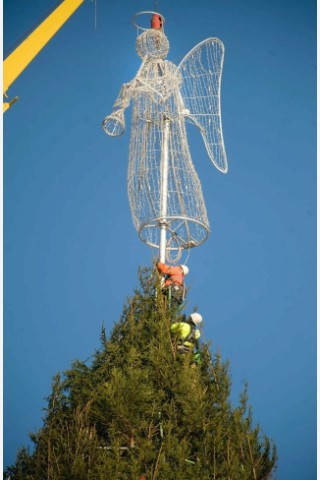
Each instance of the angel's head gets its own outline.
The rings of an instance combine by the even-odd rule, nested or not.
[[[169,49],[169,42],[167,38],[164,33],[160,30],[152,29],[148,29],[138,36],[136,42],[136,52],[141,59],[149,58],[147,59],[161,59],[166,57],[168,53]]]

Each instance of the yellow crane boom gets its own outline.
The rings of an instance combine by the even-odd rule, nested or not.
[[[8,99],[7,91],[11,85],[35,57],[84,1],[85,0],[64,0],[14,51],[3,61],[3,87],[4,91],[3,95]],[[3,103],[3,111],[6,111],[19,97],[15,97],[12,101]]]

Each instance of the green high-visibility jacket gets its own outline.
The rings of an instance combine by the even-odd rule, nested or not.
[[[171,332],[175,334],[182,341],[183,345],[187,346],[188,347],[193,347],[195,343],[191,341],[194,340],[198,340],[200,336],[200,331],[186,322],[176,322],[171,325]]]

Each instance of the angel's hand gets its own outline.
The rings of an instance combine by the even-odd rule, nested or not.
[[[102,123],[102,127],[105,132],[106,133],[111,136],[118,136],[122,135],[125,131],[125,124],[124,109],[122,108],[123,109],[114,110],[109,116],[105,117]]]

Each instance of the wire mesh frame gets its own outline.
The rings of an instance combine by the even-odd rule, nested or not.
[[[217,38],[211,38],[202,42],[189,52],[178,67],[164,59],[167,40],[162,30],[144,28],[135,21],[135,25],[142,32],[137,39],[136,50],[143,62],[135,78],[129,83],[124,85],[114,106],[114,112],[102,122],[105,130],[110,136],[123,134],[124,124],[123,110],[133,101],[128,177],[128,195],[134,224],[142,241],[152,247],[160,249],[160,232],[167,228],[167,252],[193,248],[201,244],[207,239],[210,229],[203,198],[201,185],[191,159],[184,123],[190,121],[199,127],[210,157],[217,168],[225,173],[226,161],[221,126],[220,95],[220,84],[224,50],[223,45]],[[168,207],[165,214],[161,214],[163,173],[161,172],[164,131],[168,118],[170,120],[169,147],[169,172]],[[208,129],[212,124],[215,136],[212,141]],[[157,12],[141,12],[137,15]]]
[[[162,102],[156,102],[146,94],[137,96],[132,113],[132,127],[129,154],[128,177],[128,196],[134,223],[142,241],[152,247],[159,248],[161,226],[167,225],[167,250],[188,249],[202,244],[207,238],[210,231],[200,181],[193,165],[187,141],[185,122],[180,113],[183,107],[180,96],[176,94],[179,82],[177,78],[170,80],[176,69],[171,62],[163,61],[162,66],[164,73],[164,78],[169,78],[166,84],[171,86],[172,94]],[[170,118],[170,128],[168,138],[168,155],[169,159],[167,195],[168,203],[165,213],[162,213],[162,187],[163,183],[162,168],[165,124]]]
[[[150,29],[143,32],[137,37],[136,44],[136,51],[139,57],[143,60],[153,61],[154,60],[156,61],[167,56],[169,49],[169,42],[163,31],[155,29]]]
[[[137,32],[138,36],[141,32],[139,31],[145,31],[150,29],[150,27],[144,27],[138,24],[138,19],[144,15],[148,15],[149,21],[150,23],[150,15],[158,15],[161,17],[162,21],[162,30],[164,33],[165,19],[162,14],[158,13],[160,12],[150,11],[142,11],[135,14],[132,19],[132,24],[137,28]]]
[[[183,249],[190,249],[200,245],[206,241],[210,233],[210,229],[208,225],[193,218],[182,216],[166,216],[166,228],[170,236],[165,248],[170,251],[177,251]],[[158,218],[153,218],[143,223],[140,227],[138,231],[139,236],[142,241],[151,247],[159,249],[160,237],[160,228],[163,223],[163,219],[160,217]],[[185,235],[183,236],[179,235],[179,229],[184,228],[190,230],[197,228],[201,233],[201,239],[196,242],[190,238],[187,243],[184,239]],[[171,245],[174,240],[177,245]]]
[[[228,165],[223,136],[221,117],[221,81],[224,58],[224,45],[217,37],[211,37],[201,42],[191,49],[181,61],[178,67],[184,80],[181,88],[181,92],[188,111],[189,120],[198,127],[202,135],[209,158],[218,170],[223,173],[227,173],[228,169]]]

